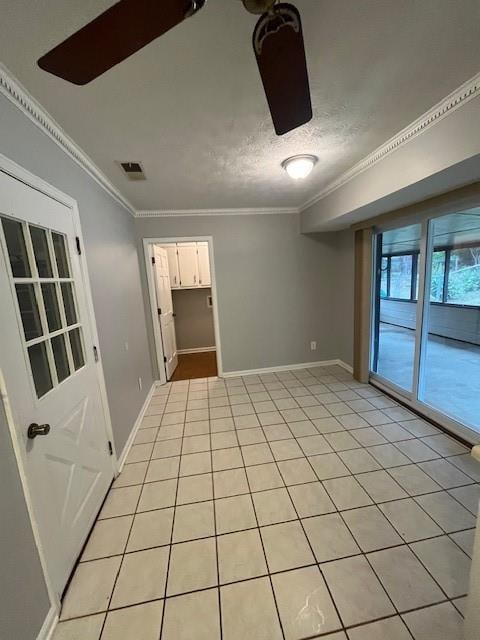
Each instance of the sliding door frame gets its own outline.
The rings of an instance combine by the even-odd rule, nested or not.
[[[417,263],[419,278],[417,303],[415,343],[413,378],[412,400],[418,400],[420,391],[424,383],[424,359],[422,356],[425,350],[428,333],[430,305],[425,302],[430,300],[431,272],[433,241],[433,234],[430,233],[430,219],[425,219],[421,225],[421,230],[420,251]]]
[[[411,220],[406,223],[399,218],[372,228],[372,265],[371,276],[372,280],[370,305],[371,313],[370,342],[370,364],[369,381],[373,384],[402,402],[418,413],[473,445],[478,444],[480,440],[479,433],[460,422],[437,410],[419,399],[424,381],[425,360],[422,356],[425,351],[428,338],[430,303],[431,274],[433,254],[433,234],[431,230],[431,224],[434,219],[441,217],[446,214],[443,212],[437,215],[431,214],[423,217],[421,221],[417,220],[421,225],[421,235],[418,265],[419,280],[416,319],[415,347],[412,392],[404,389],[374,371],[375,359],[378,355],[375,351],[375,337],[379,322],[379,303],[378,299],[380,275],[378,268],[381,259],[378,255],[379,247],[378,236],[386,231],[410,224]]]

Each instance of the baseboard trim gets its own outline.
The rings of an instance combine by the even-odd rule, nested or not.
[[[216,346],[210,346],[206,347],[202,347],[186,349],[177,349],[177,354],[188,354],[206,352],[211,352],[216,351]]]
[[[48,612],[44,622],[40,631],[37,637],[37,640],[51,640],[57,625],[59,617],[58,616],[58,611],[56,607],[52,605]]]
[[[117,473],[120,473],[124,465],[140,426],[148,406],[154,393],[155,389],[158,385],[158,381],[154,381],[148,393],[142,406],[125,445],[117,463]]]
[[[329,360],[311,362],[276,366],[264,368],[239,371],[235,371],[223,372],[222,377],[226,378],[259,374],[272,373],[291,370],[299,370],[318,367],[324,367],[338,365],[345,369],[351,373],[354,371],[351,366],[339,359],[333,359]]]
[[[353,374],[353,366],[352,366],[340,359],[338,359],[337,364],[348,371],[349,373]]]

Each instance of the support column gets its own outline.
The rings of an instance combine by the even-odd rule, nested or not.
[[[355,264],[354,297],[354,378],[358,381],[364,383],[368,382],[369,376],[370,342],[372,312],[371,311],[372,281],[372,228],[355,230]]]

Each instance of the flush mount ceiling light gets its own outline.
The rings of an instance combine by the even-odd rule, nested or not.
[[[286,159],[282,162],[282,166],[286,171],[290,177],[297,180],[306,178],[312,171],[319,158],[313,155],[298,155]]]

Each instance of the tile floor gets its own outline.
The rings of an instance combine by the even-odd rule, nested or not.
[[[124,468],[109,493],[68,590],[54,640],[273,640],[321,637],[330,640],[460,640],[476,513],[480,492],[480,467],[462,446],[370,386],[359,384],[338,366],[223,380],[216,378],[171,383],[156,390]]]

